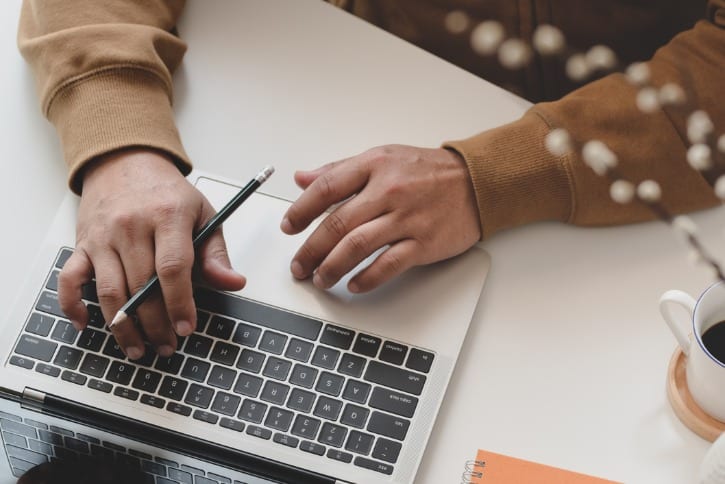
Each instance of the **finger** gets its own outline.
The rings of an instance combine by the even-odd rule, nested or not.
[[[360,225],[378,217],[384,210],[384,201],[376,196],[371,199],[361,194],[337,208],[324,219],[302,245],[293,258],[290,266],[292,274],[299,279],[303,279],[309,277],[328,255],[337,244],[352,231]]]
[[[220,228],[213,233],[209,238],[197,251],[197,261],[196,265],[201,269],[202,276],[209,284],[218,289],[228,291],[235,291],[240,290],[246,285],[246,279],[235,271],[232,267],[222,229]],[[203,214],[204,219],[210,219],[214,214],[214,210],[209,203],[205,203],[203,210]]]
[[[86,253],[82,248],[77,248],[64,265],[58,277],[58,299],[61,309],[76,329],[81,330],[87,326],[89,317],[87,309],[85,305],[82,301],[82,286],[92,281],[93,273],[93,266]]]
[[[97,292],[101,309],[107,322],[112,321],[116,313],[128,299],[126,277],[124,269],[120,259],[116,252],[108,250],[97,255],[92,253],[92,263],[95,269]],[[127,319],[113,326],[111,330],[118,344],[130,359],[137,359],[143,357],[144,347],[142,335],[135,326],[131,318]]]
[[[378,287],[384,283],[401,274],[417,264],[417,254],[421,253],[422,249],[417,241],[413,239],[405,239],[392,245],[376,258],[375,261],[352,278],[348,284],[348,289],[354,293],[360,293],[369,291]]]
[[[283,232],[289,234],[298,233],[303,230],[316,218],[332,205],[348,198],[362,189],[367,182],[369,174],[367,170],[363,169],[361,163],[351,159],[344,162],[339,162],[331,168],[326,170],[317,177],[288,209],[280,226]]]
[[[326,289],[336,284],[343,276],[351,271],[359,264],[377,250],[389,243],[399,240],[403,234],[399,231],[400,224],[393,223],[393,216],[385,215],[374,219],[354,229],[339,241],[324,259],[314,273],[313,282],[319,288]]]
[[[328,163],[312,170],[300,170],[296,171],[294,175],[294,179],[296,183],[300,188],[305,189],[316,179],[322,174],[328,171],[342,162],[340,160],[335,162]]]

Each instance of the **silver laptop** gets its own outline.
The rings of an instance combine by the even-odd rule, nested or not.
[[[88,287],[84,295],[93,321],[81,334],[74,330],[57,306],[57,274],[72,250],[77,199],[68,194],[2,328],[0,386],[1,484],[15,482],[24,472],[38,473],[51,464],[69,469],[92,468],[139,472],[138,482],[163,484],[266,483],[412,483],[489,269],[489,256],[477,246],[457,258],[410,271],[367,295],[353,295],[345,290],[346,279],[328,291],[317,290],[311,283],[294,280],[289,271],[290,259],[309,232],[293,237],[282,234],[278,225],[290,202],[257,192],[224,224],[225,235],[234,267],[248,278],[247,287],[238,293],[224,293],[200,286],[194,290],[200,324],[194,334],[182,339],[176,355],[163,359],[151,350],[139,361],[127,361],[100,316],[94,288]],[[240,189],[235,183],[196,172],[189,178],[218,209]]]

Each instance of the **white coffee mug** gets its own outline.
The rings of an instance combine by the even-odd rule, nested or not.
[[[664,293],[660,300],[660,311],[677,340],[683,352],[687,356],[686,369],[687,386],[693,398],[703,411],[717,420],[725,422],[725,363],[716,359],[703,344],[702,335],[715,324],[725,320],[725,283],[719,281],[708,288],[697,301],[687,293],[679,290],[671,290]],[[673,312],[673,303],[682,307],[690,314],[689,321]]]

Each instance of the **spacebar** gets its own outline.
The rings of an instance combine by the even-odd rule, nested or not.
[[[196,287],[194,293],[194,298],[198,308],[228,316],[272,329],[312,340],[316,340],[322,328],[322,322],[317,320],[264,305],[232,295],[204,288]]]

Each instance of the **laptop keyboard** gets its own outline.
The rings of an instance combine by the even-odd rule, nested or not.
[[[61,311],[57,299],[57,275],[72,251],[62,249],[9,360],[10,364],[170,412],[305,452],[389,475],[393,472],[435,356],[432,352],[338,326],[205,288],[196,288],[197,328],[192,335],[179,339],[179,351],[167,358],[157,355],[150,346],[141,360],[128,361],[107,329],[92,285],[84,288],[84,296],[90,315],[90,325],[81,332],[76,331]]]
[[[56,459],[76,463],[82,464],[88,459],[95,459],[101,462],[114,463],[138,471],[144,480],[136,484],[245,484],[229,477],[206,471],[202,469],[182,464],[173,460],[156,456],[80,433],[58,426],[51,425],[7,412],[0,412],[0,426],[6,453],[14,475],[19,477],[32,468]]]

